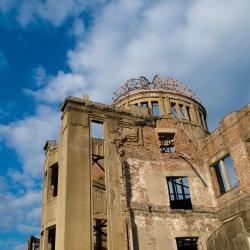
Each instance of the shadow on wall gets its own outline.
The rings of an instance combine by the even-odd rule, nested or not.
[[[139,250],[138,236],[138,232],[137,227],[135,221],[135,217],[133,209],[131,208],[132,196],[132,189],[131,178],[130,167],[128,163],[126,162],[124,162],[123,167],[123,175],[125,176],[126,182],[126,190],[127,198],[126,196],[127,205],[129,209],[130,220],[131,226],[132,235],[133,245],[133,249],[135,250]]]

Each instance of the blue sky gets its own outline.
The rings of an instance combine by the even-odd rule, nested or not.
[[[197,93],[208,112],[208,122],[211,130],[217,127],[221,119],[229,112],[238,110],[250,101],[250,27],[250,0],[191,0],[187,1],[175,0],[156,1],[142,0],[118,0],[114,1],[96,0],[92,1],[82,0],[0,0],[0,81],[1,85],[0,104],[0,249],[24,249],[25,238],[32,234],[37,235],[39,231],[40,215],[42,166],[44,158],[42,149],[46,139],[58,139],[58,129],[60,125],[59,105],[67,95],[80,96],[88,91],[91,100],[107,103],[111,103],[112,92],[125,81],[133,77],[143,75],[150,79],[156,74],[173,77],[188,85],[193,91]]]

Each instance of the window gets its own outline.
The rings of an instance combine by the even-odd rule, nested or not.
[[[201,121],[201,125],[202,124],[204,128],[206,128],[205,123],[203,118],[203,114],[200,112],[199,111],[199,116]]]
[[[197,250],[197,239],[199,238],[195,237],[180,237],[176,238],[177,249],[180,250]]]
[[[192,121],[191,120],[190,107],[188,106],[186,106],[187,116],[188,121]]]
[[[185,117],[184,108],[182,104],[179,104],[179,107],[181,119],[185,119]]]
[[[103,219],[95,219],[94,222],[94,250],[108,249],[107,248],[107,220]]]
[[[147,108],[148,106],[148,102],[141,102],[141,106]]]
[[[171,209],[192,209],[192,207],[190,193],[188,184],[187,177],[167,177],[167,182],[170,200],[170,205]]]
[[[213,166],[217,179],[221,194],[222,194],[237,186],[238,186],[237,176],[236,175],[232,160],[230,156],[230,154],[222,159]]]
[[[92,121],[91,124],[91,137],[94,138],[99,139],[103,139],[103,123],[98,121]]]
[[[159,106],[157,101],[153,101],[151,102],[152,106],[152,115],[158,117],[156,116],[160,116]]]
[[[178,116],[177,117],[176,103],[172,103],[171,101],[171,111],[172,117],[177,118]]]
[[[58,165],[57,163],[53,165],[50,168],[50,188],[49,186],[50,192],[50,196],[55,197],[57,196],[58,190]]]
[[[47,238],[48,245],[47,249],[54,250],[55,250],[56,236],[56,227],[54,226],[49,228],[48,229],[48,240]]]
[[[175,152],[174,137],[175,134],[173,133],[159,133],[158,135],[160,143],[160,149],[161,153],[173,153]]]
[[[135,103],[132,105],[137,106],[138,106],[138,103]]]

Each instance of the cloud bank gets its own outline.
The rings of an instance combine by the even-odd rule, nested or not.
[[[68,51],[67,60],[70,70],[69,72],[58,71],[56,76],[48,76],[45,69],[41,67],[35,70],[36,89],[23,90],[37,101],[37,108],[33,115],[12,123],[0,126],[0,137],[3,143],[14,150],[22,163],[22,170],[10,170],[8,175],[12,182],[19,185],[23,192],[14,195],[4,181],[6,187],[2,198],[3,202],[0,208],[1,218],[5,218],[0,228],[6,228],[12,222],[10,217],[15,206],[19,206],[20,216],[15,231],[34,231],[32,220],[39,221],[38,188],[35,183],[35,179],[41,177],[43,156],[42,147],[46,139],[56,139],[60,121],[58,109],[59,104],[68,95],[81,96],[83,92],[88,92],[91,99],[96,101],[110,103],[113,90],[130,78],[144,74],[150,80],[156,74],[173,77],[185,83],[200,96],[200,101],[207,107],[210,128],[215,128],[226,113],[238,109],[250,101],[250,29],[249,0],[227,0],[153,1],[141,0],[133,1],[121,0],[117,1],[101,2],[102,7],[94,17],[91,25],[86,32],[85,25],[79,16],[86,10],[87,2],[65,0],[60,4],[56,1],[26,1],[20,5],[13,1],[1,1],[0,10],[6,13],[13,8],[17,9],[17,19],[24,28],[39,18],[57,26],[62,25],[69,17],[74,19],[71,32],[75,35],[76,47]],[[22,200],[28,200],[29,206],[24,205]],[[25,219],[20,218],[27,212]]]

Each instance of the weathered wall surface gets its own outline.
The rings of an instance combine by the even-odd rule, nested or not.
[[[176,237],[198,237],[198,250],[221,250],[242,250],[249,249],[247,238],[250,224],[249,213],[233,218],[237,214],[242,213],[250,208],[249,188],[250,184],[250,168],[249,164],[250,148],[250,125],[249,104],[239,112],[231,113],[223,119],[219,128],[210,135],[199,120],[194,108],[192,116],[197,122],[172,117],[164,104],[165,96],[159,103],[164,115],[157,118],[151,116],[144,110],[137,108],[129,110],[86,101],[76,98],[67,98],[63,108],[61,135],[58,147],[48,149],[45,167],[45,173],[53,163],[59,163],[58,196],[52,199],[48,199],[48,176],[45,180],[43,200],[42,233],[51,226],[56,224],[56,250],[91,249],[93,245],[92,229],[95,206],[99,206],[99,210],[104,210],[108,221],[107,225],[108,243],[109,250],[132,249],[153,250],[160,249],[177,250]],[[94,193],[91,182],[92,174],[92,155],[96,150],[92,144],[90,124],[92,120],[101,121],[104,127],[104,138],[102,142],[106,185],[103,194],[105,201],[98,195],[100,200],[94,204]],[[238,179],[239,186],[221,195],[219,191],[217,180],[211,168],[214,163],[226,154],[231,154]],[[166,177],[187,177],[193,209],[188,210],[180,209],[171,209]],[[174,132],[175,153],[161,153],[158,133]],[[41,238],[40,249],[46,249],[46,233]],[[181,98],[187,103],[189,99],[177,96],[176,99]],[[203,107],[197,106],[197,111]],[[156,99],[152,95],[151,101]],[[243,248],[232,248],[236,246]]]
[[[246,211],[248,212],[241,213],[243,214],[237,216],[229,221],[225,222],[221,227],[211,234],[211,235],[207,241],[207,249],[210,250],[249,250],[250,248],[250,232],[249,228],[250,222],[250,210]]]

